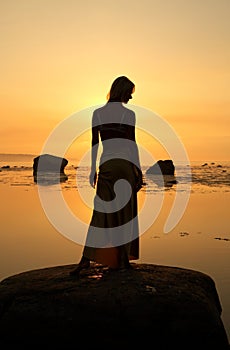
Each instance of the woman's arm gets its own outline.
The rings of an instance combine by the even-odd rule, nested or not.
[[[133,141],[131,144],[131,155],[132,159],[131,160],[133,164],[134,170],[137,180],[137,190],[138,192],[143,185],[144,185],[143,180],[143,174],[141,168],[139,154],[138,145],[137,147],[135,132],[135,125],[136,121],[135,118],[135,114],[134,116],[134,120],[132,124],[132,125],[129,126],[129,139]]]
[[[130,146],[131,148],[131,154],[132,158],[131,160],[141,171],[141,167],[140,163],[138,145],[137,147],[135,131],[136,119],[135,114],[132,112],[133,113],[131,121],[129,122],[128,133],[128,139],[132,141],[133,141]]]
[[[96,119],[96,115],[94,112],[92,120],[92,133],[91,152],[91,170],[89,180],[92,187],[95,188],[96,184],[97,177],[96,166],[97,155],[99,143],[99,127],[97,124]]]

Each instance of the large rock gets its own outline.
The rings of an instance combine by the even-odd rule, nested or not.
[[[87,349],[138,349],[142,348],[159,349],[213,349],[220,350],[229,349],[229,345],[224,327],[221,318],[221,307],[214,281],[207,275],[200,272],[181,268],[144,264],[133,264],[133,270],[108,271],[108,268],[93,263],[89,270],[83,271],[79,279],[70,276],[69,272],[73,269],[73,265],[60,266],[29,271],[7,278],[0,283],[0,341],[2,346],[19,345],[29,349],[35,346],[52,345],[52,348],[59,347],[66,349],[83,347]]]
[[[68,163],[68,160],[64,158],[48,154],[43,154],[33,159],[33,172],[34,182],[40,184],[38,185],[47,186],[54,185],[63,182],[67,181],[68,177],[65,173],[65,168]]]
[[[156,175],[160,174],[165,175],[174,175],[175,171],[175,167],[172,160],[159,160],[152,166],[146,170],[146,174],[151,174]]]
[[[37,173],[38,172],[47,172],[64,173],[64,170],[67,164],[68,164],[68,160],[64,158],[48,154],[43,154],[39,156],[38,156],[33,159],[33,172],[35,176]]]

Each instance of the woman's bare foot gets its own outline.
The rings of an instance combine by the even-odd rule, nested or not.
[[[83,256],[81,260],[75,269],[69,272],[71,273],[68,273],[72,276],[78,276],[80,272],[82,269],[86,269],[90,267],[90,260],[84,257]]]

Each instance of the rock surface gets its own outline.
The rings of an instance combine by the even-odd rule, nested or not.
[[[172,160],[159,160],[152,166],[146,170],[146,174],[161,175],[169,175],[173,176],[175,172],[175,167]]]
[[[61,183],[67,181],[68,177],[64,172],[65,168],[68,163],[67,159],[48,154],[43,154],[39,156],[34,158],[33,163],[33,174],[34,182],[40,184],[38,185],[48,186]]]
[[[50,345],[67,349],[83,346],[87,349],[123,349],[128,348],[141,349],[148,346],[152,349],[229,349],[229,345],[224,327],[221,318],[221,306],[214,282],[209,276],[197,271],[179,268],[149,264],[132,264],[133,269],[127,270],[111,271],[107,268],[93,263],[88,270],[83,270],[79,278],[68,275],[75,265],[68,265],[39,269],[26,272],[6,278],[0,284],[0,339],[1,345],[19,345],[29,348]]]
[[[48,154],[43,154],[39,156],[38,156],[33,159],[33,174],[35,175],[40,171],[51,172],[64,173],[64,170],[67,164],[68,164],[68,160],[67,159],[52,155]]]

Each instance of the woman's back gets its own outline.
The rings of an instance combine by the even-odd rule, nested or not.
[[[116,102],[111,102],[100,108],[94,111],[93,118],[93,126],[97,131],[100,135],[101,140],[103,145],[103,149],[102,158],[104,162],[109,157],[116,157],[120,156],[127,159],[131,161],[131,150],[132,146],[129,141],[135,141],[135,116],[134,112],[127,108],[122,105],[122,103]]]

